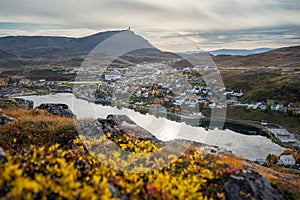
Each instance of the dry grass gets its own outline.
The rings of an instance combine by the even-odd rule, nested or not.
[[[24,120],[31,121],[54,121],[58,123],[72,123],[74,122],[73,118],[59,117],[61,116],[55,115],[51,115],[46,111],[42,110],[35,108],[37,109],[30,110],[26,108],[19,108],[15,109],[4,109],[3,112],[5,114],[13,117],[18,119],[22,121]]]
[[[73,118],[69,118],[52,115],[43,110],[37,109],[29,110],[25,108],[17,108],[13,109],[5,109],[1,112],[17,119],[18,121],[9,123],[0,128],[0,145],[4,147],[14,145],[18,145],[19,148],[23,148],[32,144],[35,145],[40,146],[44,145],[49,146],[53,144],[58,143],[62,145],[67,145],[71,139],[76,137],[77,133]]]
[[[227,164],[235,167],[241,169],[245,169],[245,159],[239,158],[233,155],[228,154],[228,155],[219,156],[218,158],[219,160],[217,161],[223,164]]]

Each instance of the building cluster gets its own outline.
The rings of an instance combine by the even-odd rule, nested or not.
[[[268,128],[268,132],[269,130],[280,142],[285,143],[296,144],[297,141],[295,138],[294,134],[290,133],[289,131],[284,128]],[[296,146],[298,145],[294,145]]]
[[[97,85],[85,84],[78,85],[74,90],[75,93],[98,102],[113,104],[117,101],[121,101],[124,103],[128,103],[135,109],[153,109],[155,108],[181,115],[185,115],[191,117],[204,117],[200,111],[204,108],[226,108],[227,104],[226,95],[224,95],[225,89],[218,86],[217,81],[212,78],[205,81],[198,76],[193,75],[191,72],[196,70],[192,68],[178,69],[170,67],[165,63],[147,63],[144,64],[126,68],[116,69],[112,67],[98,76],[103,82]],[[233,93],[233,95],[243,95],[239,94]]]
[[[217,73],[214,67],[195,67],[177,68],[171,67],[166,63],[146,63],[133,66],[119,67],[110,66],[109,68],[87,67],[78,71],[78,77],[83,77],[82,82],[88,77],[94,80],[96,78],[103,82],[97,85],[87,84],[82,84],[77,87],[74,92],[79,94],[96,102],[107,104],[113,104],[117,101],[121,101],[124,103],[130,103],[134,109],[147,109],[155,107],[160,110],[166,110],[178,114],[192,116],[201,116],[201,109],[208,108],[212,109],[217,108],[225,108],[228,106],[237,106],[244,107],[251,109],[269,110],[295,114],[300,114],[300,105],[291,103],[285,104],[270,100],[258,102],[244,102],[239,100],[244,95],[242,91],[230,90],[226,90],[219,82],[214,73]]]
[[[4,81],[0,83],[0,98],[8,98],[16,95],[20,96],[21,95],[26,95],[43,94],[53,92],[71,92],[72,90],[70,86],[66,85],[65,86],[63,82],[57,81],[47,81],[44,79],[34,81],[27,79],[22,79],[20,80],[16,79],[12,79],[14,80]]]
[[[262,110],[268,110],[280,112],[293,115],[298,116],[300,115],[300,104],[294,103],[283,103],[279,102],[279,103],[273,100],[262,101],[258,102],[254,102],[246,103],[248,102],[239,101],[235,100],[237,101],[229,101],[228,104],[229,106],[233,106],[246,107],[247,109]]]

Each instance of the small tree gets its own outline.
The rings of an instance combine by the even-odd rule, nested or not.
[[[278,156],[273,154],[268,154],[266,158],[267,161],[269,165],[272,165],[277,164],[278,160]]]

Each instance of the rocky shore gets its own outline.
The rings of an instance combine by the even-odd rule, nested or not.
[[[188,179],[188,176],[201,177],[210,177],[203,183],[198,191],[206,195],[221,199],[275,199],[284,199],[284,195],[272,186],[271,182],[265,177],[254,170],[243,167],[243,160],[234,157],[231,153],[217,147],[189,141],[181,140],[161,141],[151,134],[150,132],[139,126],[127,116],[123,115],[109,115],[105,118],[100,118],[95,120],[77,121],[77,134],[82,135],[89,139],[95,139],[103,137],[113,141],[121,140],[123,145],[136,141],[147,141],[152,145],[160,148],[173,142],[173,148],[178,148],[183,144],[187,144],[190,146],[182,154],[175,163],[174,167],[166,167],[166,171],[160,168],[158,172],[149,173],[152,174],[159,173],[167,179],[170,176],[179,176]],[[143,185],[135,189],[146,188],[139,193],[136,197],[134,191],[126,192],[121,184],[123,180],[132,180],[127,175],[122,172],[106,171],[110,174],[103,174],[109,180],[107,188],[114,198],[124,199],[141,198],[148,194],[149,197],[168,197],[168,192],[163,193],[165,185],[158,189],[152,185],[151,180],[149,174],[139,174],[140,180],[144,180]],[[80,154],[74,142],[75,138],[68,138],[69,131],[63,128],[60,132],[54,133],[58,139],[52,140],[66,145],[66,151],[59,150],[57,151],[51,147],[46,152],[47,156],[40,156],[39,159],[49,158],[49,152],[55,154],[63,151],[62,155],[55,155],[67,160],[75,159],[71,170],[80,170],[82,174],[89,173],[88,177],[92,177],[96,174],[89,174],[91,170],[95,170],[91,163],[95,163],[96,161],[88,161],[83,154],[78,158],[74,156]],[[63,120],[71,119],[75,116],[68,106],[61,104],[41,104],[37,109],[47,110],[48,114],[42,114],[52,120]],[[21,118],[17,120],[6,115],[0,114],[10,121],[5,126],[13,125],[13,128],[6,128],[7,131],[13,131],[8,135],[15,135],[11,147],[13,152],[18,151],[16,147],[17,143],[22,143],[21,138],[23,138],[22,133],[26,128],[22,127],[16,128],[18,121],[33,126],[40,126],[41,121],[34,125],[34,120],[28,124],[25,119]],[[28,173],[33,175],[44,169],[43,160],[36,161],[41,168],[37,168],[33,163],[27,163],[26,159],[22,159],[22,166],[32,165],[32,167],[23,169]],[[9,163],[4,150],[0,149],[0,168],[4,169],[8,167],[5,163]],[[9,185],[14,185],[7,181],[3,184],[9,184],[1,188],[0,197],[7,195],[10,190]],[[231,161],[230,164],[221,160],[229,156],[237,161],[240,165]],[[203,154],[201,158],[196,159],[195,153],[200,149]],[[52,119],[50,115],[58,115],[66,118],[57,119],[57,118]],[[134,182],[130,182],[123,186],[128,190]],[[71,157],[61,157],[64,155],[71,155],[72,151],[77,152]],[[76,184],[83,184],[86,179],[78,178],[80,182]],[[65,178],[49,174],[57,180]],[[108,155],[116,155],[108,149],[106,149]],[[182,187],[180,191],[188,191],[188,187]],[[205,170],[209,170],[214,176],[209,176]],[[29,104],[19,100],[23,106]],[[34,159],[27,153],[23,156],[29,156],[29,159]],[[35,117],[39,119],[38,112],[35,112]],[[47,131],[49,141],[52,136]],[[39,194],[48,194],[46,190]],[[47,123],[51,123],[55,126],[54,122],[48,121]],[[42,155],[42,149],[37,151]],[[35,128],[31,131],[40,131]],[[54,161],[48,160],[49,163],[59,161]],[[34,151],[32,150],[25,150],[25,152]],[[54,193],[49,192],[49,197]],[[178,189],[181,184],[178,181]],[[59,192],[57,197],[63,194]],[[141,145],[142,143],[131,143]],[[143,145],[137,148],[144,148]],[[108,170],[107,167],[101,170]],[[31,106],[27,106],[30,111]],[[42,192],[42,188],[38,191]],[[5,131],[0,134],[5,134]],[[13,158],[18,160],[18,157]],[[52,164],[47,167],[52,167]],[[74,184],[71,181],[70,185]],[[167,154],[166,157],[171,156]],[[151,165],[156,163],[154,161]],[[15,162],[21,162],[16,160]],[[117,138],[118,140],[112,139]]]
[[[70,109],[66,104],[60,104],[48,103],[44,103],[46,104],[42,104],[36,108],[39,108],[37,109],[47,110],[50,114],[57,115],[64,117],[72,117],[76,118],[76,116]]]

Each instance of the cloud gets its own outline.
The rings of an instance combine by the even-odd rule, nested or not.
[[[1,9],[0,20],[8,22],[19,22],[43,24],[53,24],[62,25],[68,28],[118,28],[130,26],[145,27],[153,26],[154,27],[163,27],[182,31],[187,30],[209,30],[232,29],[251,27],[272,26],[283,24],[299,24],[300,12],[299,13],[300,4],[298,0],[278,1],[280,0],[247,0],[239,1],[235,0],[203,1],[196,0],[180,1],[163,1],[153,0],[149,1],[143,0],[92,0],[80,1],[66,0],[62,1],[56,0],[47,0],[43,1],[29,0],[25,1],[21,0],[7,1],[1,0]]]
[[[134,30],[143,27],[154,27],[162,29],[169,29],[182,33],[186,36],[190,33],[192,37],[196,35],[196,40],[202,42],[221,43],[225,42],[250,41],[260,40],[269,41],[265,35],[272,35],[271,39],[277,39],[289,41],[294,40],[300,36],[298,28],[292,31],[293,27],[300,27],[300,0],[294,0],[213,0],[209,1],[199,0],[162,0],[90,0],[80,1],[66,0],[62,1],[56,0],[45,0],[41,1],[33,0],[0,0],[0,35],[4,35],[8,28],[12,34],[14,29],[16,33],[40,34],[44,33],[72,35],[72,30],[82,30],[80,34],[74,32],[73,36],[83,35],[95,31],[111,29],[124,29],[130,26]],[[288,27],[291,32],[289,38],[287,33],[279,31],[282,27]],[[201,36],[199,32],[203,34],[210,33],[213,37]],[[280,35],[284,33],[284,38]]]
[[[300,26],[275,26],[273,27],[265,27],[249,29],[245,29],[225,31],[201,32],[190,34],[188,36],[194,39],[200,41],[201,46],[208,48],[243,48],[250,49],[248,48],[268,47],[277,48],[275,47],[291,46],[300,45]]]

